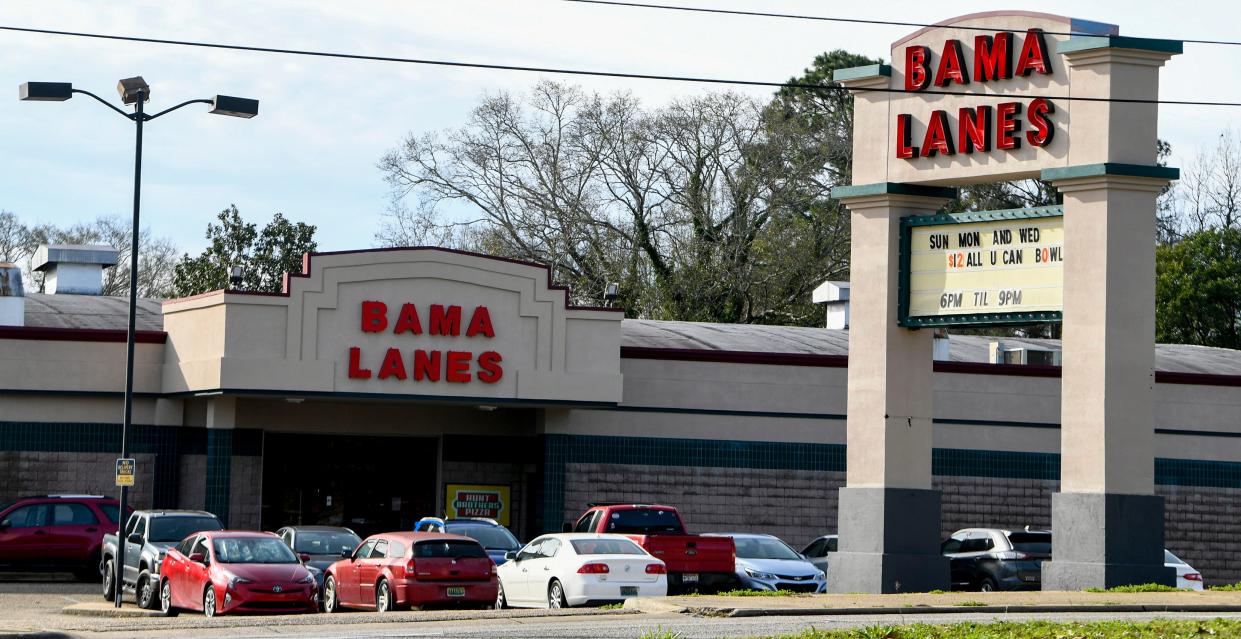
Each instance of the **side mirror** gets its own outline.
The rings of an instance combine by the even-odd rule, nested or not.
[[[0,530],[4,530],[9,528],[10,526],[11,528],[11,522],[7,519],[3,521],[0,521]]]
[[[570,522],[562,522],[562,532],[569,533],[573,532],[573,524]]]
[[[507,561],[516,561],[518,555],[517,551],[507,551],[504,556]]]
[[[130,543],[140,545],[144,543],[143,537],[140,533],[134,532],[127,537],[127,541]]]
[[[346,549],[341,551],[340,556],[345,559],[352,559],[353,551]]]
[[[189,561],[202,564],[206,564],[206,559],[204,553],[193,553],[188,556]]]
[[[306,563],[311,560],[311,556],[306,553],[301,553],[298,555],[300,563]]]

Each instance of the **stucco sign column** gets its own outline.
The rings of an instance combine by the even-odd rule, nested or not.
[[[1157,105],[1140,102],[1158,99],[1158,68],[1180,49],[1180,42],[1122,37],[1113,25],[1023,10],[962,15],[917,31],[892,44],[891,63],[836,71],[833,77],[854,94],[853,184],[833,190],[851,211],[851,319],[847,433],[847,485],[839,496],[839,552],[829,559],[828,587],[837,592],[896,592],[948,587],[948,564],[939,553],[939,495],[932,489],[933,357],[929,327],[1012,326],[1063,320],[1062,491],[1053,498],[1054,558],[1043,566],[1043,587],[1053,590],[1147,582],[1173,583],[1172,573],[1162,568],[1162,501],[1153,495],[1154,229],[1156,193],[1177,171],[1156,166]],[[936,212],[959,185],[1043,178],[1063,192],[1063,205],[950,214]],[[1011,526],[1015,522],[977,521],[978,526]]]
[[[894,322],[898,304],[901,217],[933,213],[956,195],[953,189],[882,183],[838,188],[833,192],[851,211],[851,283],[847,423],[847,486],[839,490],[839,551],[830,556],[828,587],[833,592],[910,592],[949,588],[948,560],[939,553],[940,493],[931,489],[932,369],[932,332],[902,329]]]
[[[1163,498],[1153,495],[1154,424],[1153,420],[1156,197],[1162,187],[1177,176],[1177,170],[1156,166],[1157,108],[1156,104],[1088,102],[1075,105],[1076,136],[1067,167],[1042,171],[1064,196],[1065,261],[1061,441],[1061,487],[1052,500],[1053,559],[1042,566],[1044,590],[1072,590],[1151,582],[1175,585],[1175,569],[1164,567]],[[1181,49],[1180,43],[1113,37],[1070,39],[1059,47],[1068,63],[1075,96],[1156,98],[1159,67]]]

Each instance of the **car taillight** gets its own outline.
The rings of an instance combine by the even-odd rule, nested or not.
[[[1190,581],[1203,581],[1201,573],[1195,573],[1191,572],[1184,575],[1183,574],[1183,578]]]
[[[1006,560],[1020,560],[1029,558],[1029,555],[1023,552],[1015,551],[1003,551],[995,554],[995,558]]]
[[[496,564],[492,563],[491,568],[491,575],[495,576],[496,575],[498,574],[498,568]]]
[[[648,564],[645,569],[646,574],[665,574],[667,573],[665,564],[660,563],[654,564]]]
[[[608,565],[604,563],[587,563],[582,565],[577,572],[580,574],[606,574],[610,572]]]
[[[407,577],[411,577],[415,576],[416,563],[414,558],[410,558],[405,566],[405,573]]]

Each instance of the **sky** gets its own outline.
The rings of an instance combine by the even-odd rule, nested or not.
[[[390,195],[376,162],[409,134],[458,128],[484,93],[524,91],[541,78],[538,74],[326,59],[0,32],[0,96],[10,90],[11,99],[0,99],[0,209],[15,212],[27,223],[69,224],[106,215],[130,216],[132,204],[133,125],[83,95],[66,102],[18,102],[17,86],[24,81],[66,81],[117,103],[116,80],[140,74],[153,87],[148,112],[217,93],[260,99],[260,116],[250,120],[207,115],[205,105],[190,106],[145,126],[142,225],[193,254],[205,246],[204,230],[220,210],[234,203],[249,221],[266,222],[276,212],[317,226],[320,251],[371,247]],[[891,44],[914,28],[705,14],[577,4],[556,0],[353,0],[349,2],[134,0],[126,3],[56,0],[5,0],[0,3],[0,25],[389,56],[565,68],[778,81],[797,75],[821,52],[839,48],[888,60]],[[1232,0],[1179,2],[1046,0],[1008,6],[1118,24],[1124,36],[1236,40],[1241,4]],[[899,1],[851,3],[804,0],[664,0],[664,4],[921,22],[1000,8],[988,1]],[[1241,102],[1241,46],[1189,45],[1162,70],[1160,98]],[[1172,166],[1185,166],[1225,128],[1241,126],[1241,108],[1165,105],[1160,109],[1160,136],[1173,144]],[[650,106],[720,88],[688,83],[577,77],[570,80],[592,91],[629,91]],[[758,97],[770,96],[770,89],[737,88]]]

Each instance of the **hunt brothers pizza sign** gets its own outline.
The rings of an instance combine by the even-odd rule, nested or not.
[[[421,314],[414,303],[408,302],[392,307],[382,301],[361,301],[360,328],[364,334],[386,334],[405,339],[424,335],[457,338],[462,339],[462,348],[453,350],[390,347],[380,352],[368,352],[357,346],[348,348],[348,378],[353,379],[406,380],[414,382],[440,382],[465,384],[474,381],[490,384],[498,383],[503,378],[502,357],[497,351],[486,349],[486,342],[496,337],[489,310],[486,306],[478,306],[471,310],[467,322],[463,307],[455,305],[430,304]]]
[[[1055,130],[1052,119],[1056,111],[1051,100],[1040,97],[1024,102],[1015,100],[983,105],[960,107],[955,115],[939,108],[931,112],[923,129],[917,131],[912,113],[901,113],[896,116],[895,157],[903,159],[923,158],[1019,149],[1024,142],[1036,147],[1045,147],[1053,141]],[[947,39],[937,55],[925,45],[906,46],[904,53],[904,89],[911,92],[925,91],[932,86],[938,88],[1001,81],[1035,75],[1052,75],[1053,69],[1045,36],[1041,29],[1029,29],[1020,38],[1011,32],[975,36],[972,59],[965,54],[960,39]]]

